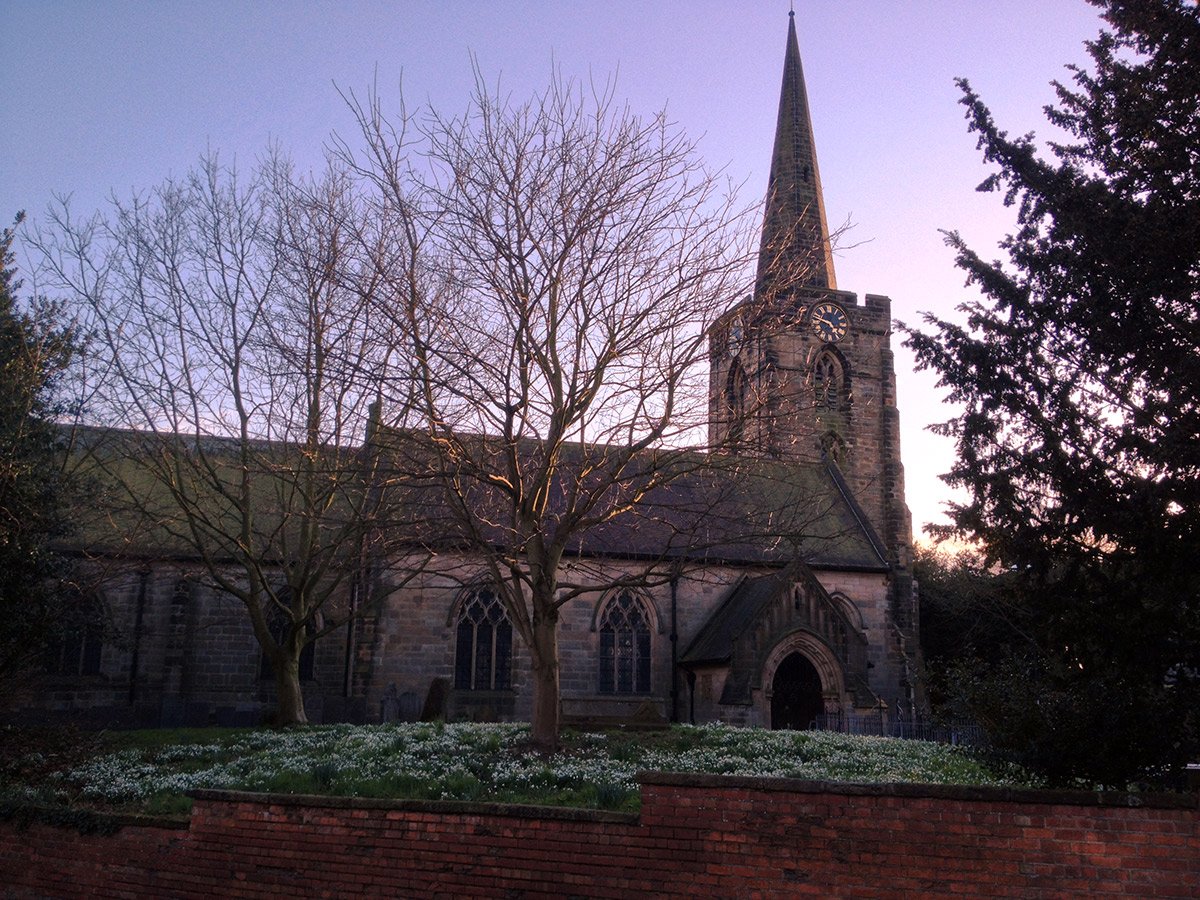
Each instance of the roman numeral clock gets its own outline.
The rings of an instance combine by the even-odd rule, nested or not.
[[[825,301],[814,305],[811,310],[809,320],[810,326],[814,334],[820,339],[828,343],[834,343],[840,341],[847,335],[849,327],[849,318],[845,310],[836,303]]]

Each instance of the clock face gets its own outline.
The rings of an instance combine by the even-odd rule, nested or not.
[[[812,308],[810,321],[812,329],[816,336],[827,342],[836,342],[845,337],[848,331],[849,321],[847,313],[837,304],[829,302],[822,302]]]

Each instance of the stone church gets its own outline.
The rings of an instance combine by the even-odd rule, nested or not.
[[[917,598],[911,572],[911,525],[904,497],[889,298],[868,294],[862,299],[837,287],[794,17],[790,21],[755,292],[728,312],[710,337],[710,427],[713,438],[786,474],[787,490],[821,498],[821,521],[808,524],[804,545],[766,538],[683,550],[669,579],[574,599],[562,608],[559,635],[563,721],[585,723],[725,722],[750,726],[801,728],[855,716],[883,723],[912,714],[918,703]],[[240,605],[196,578],[194,560],[151,554],[104,582],[92,598],[97,616],[54,647],[44,678],[20,697],[8,697],[9,719],[63,719],[109,725],[258,724],[272,704],[273,682]],[[377,611],[311,644],[300,663],[309,720],[528,719],[531,701],[528,657],[487,582],[464,584],[430,574],[404,585]],[[636,542],[616,529],[587,541],[565,565],[588,565],[604,584],[635,568]]]

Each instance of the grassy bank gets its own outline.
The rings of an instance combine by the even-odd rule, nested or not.
[[[939,744],[818,732],[779,732],[711,726],[679,726],[653,732],[566,733],[561,753],[545,757],[530,746],[527,726],[502,724],[404,724],[372,726],[325,726],[286,731],[219,729],[109,733],[58,753],[34,746],[21,747],[19,734],[12,734],[6,766],[0,776],[0,791],[5,797],[110,810],[173,814],[188,811],[187,791],[202,788],[394,798],[481,800],[634,810],[638,802],[635,773],[646,770],[795,778],[874,783],[897,782],[971,785],[1030,785],[1029,778],[1017,770],[993,764],[967,750]]]

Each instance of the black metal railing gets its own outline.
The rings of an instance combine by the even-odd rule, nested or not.
[[[884,736],[976,747],[986,746],[987,740],[983,729],[976,724],[960,722],[937,722],[922,718],[903,717],[881,710],[877,713],[828,713],[817,716],[810,728],[814,730],[832,731],[846,734]]]

